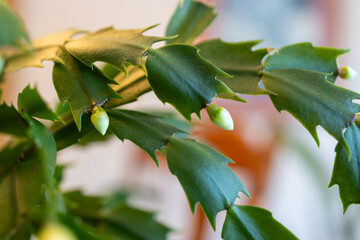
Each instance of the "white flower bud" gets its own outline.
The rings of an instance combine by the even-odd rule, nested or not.
[[[109,118],[105,110],[101,107],[94,107],[92,111],[91,120],[92,123],[97,130],[103,135],[105,135],[109,125]]]
[[[40,231],[39,236],[39,240],[77,240],[77,237],[66,227],[60,224],[56,223],[48,223],[44,225]]]
[[[233,120],[230,114],[225,108],[219,107],[213,104],[209,104],[206,108],[211,121],[216,125],[226,130],[232,130],[234,129],[234,125]]]
[[[354,69],[348,66],[344,67],[343,66],[340,70],[339,76],[344,79],[350,80],[354,78],[355,76],[356,78],[357,73]]]

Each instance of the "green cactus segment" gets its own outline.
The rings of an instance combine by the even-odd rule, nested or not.
[[[272,102],[278,111],[285,110],[292,114],[310,133],[318,144],[319,144],[316,128],[319,124],[323,128],[336,139],[347,149],[350,157],[350,150],[343,135],[343,131],[352,120],[355,113],[360,112],[360,106],[352,101],[356,99],[360,99],[360,94],[354,92],[337,86],[327,80],[327,74],[305,70],[295,69],[277,69],[267,72],[265,70],[262,80],[266,89],[276,94],[270,96]]]
[[[174,137],[169,139],[167,147],[167,155],[168,167],[172,174],[176,175],[184,190],[188,199],[192,212],[194,212],[198,202],[201,206],[211,225],[215,230],[215,218],[218,212],[230,208],[234,203],[238,195],[239,191],[243,192],[245,195],[250,196],[243,184],[237,176],[226,164],[232,163],[232,160],[207,146],[190,139],[179,139]]]
[[[265,71],[269,71],[277,69],[298,69],[314,71],[320,72],[328,74],[327,79],[329,82],[334,83],[339,73],[338,70],[337,57],[350,51],[347,49],[341,49],[325,47],[314,47],[312,43],[306,42],[298,43],[286,46],[274,52],[272,55],[268,56],[264,63]]]
[[[280,240],[295,240],[299,239],[295,236],[286,228],[276,220],[272,216],[271,212],[261,208],[252,206],[237,206],[235,205],[228,209],[222,232],[222,238],[225,240],[233,240],[237,239],[246,240],[255,240],[259,239],[264,240],[271,240],[275,239]]]
[[[148,78],[150,85],[159,99],[163,102],[167,102],[174,106],[186,119],[190,120],[192,112],[200,116],[200,110],[210,103],[219,92],[219,81],[216,77],[231,77],[220,69],[200,56],[198,53],[198,49],[192,46],[181,44],[173,44],[155,50],[149,48],[149,54],[146,61],[146,67],[148,74]]]
[[[119,139],[123,141],[126,139],[130,140],[146,152],[155,162],[158,166],[158,160],[156,155],[156,151],[167,144],[168,139],[176,133],[182,133],[186,132],[178,128],[163,121],[160,117],[140,112],[127,110],[112,110],[108,112],[110,119],[110,124],[109,128]]]
[[[358,125],[357,126],[356,120],[352,122],[345,132],[345,138],[349,146],[351,153],[351,159],[348,158],[347,150],[343,145],[339,144],[335,147],[336,155],[332,176],[329,186],[330,187],[336,184],[339,186],[340,197],[343,205],[344,213],[351,204],[360,204],[360,178],[359,174],[360,170],[360,150],[359,145],[360,133],[360,129]]]
[[[237,93],[253,95],[272,94],[259,86],[260,76],[263,68],[262,60],[268,53],[267,49],[252,50],[252,48],[259,44],[262,41],[234,42],[236,43],[225,42],[219,39],[208,40],[197,45],[200,50],[200,55],[207,59],[234,77],[230,78],[220,78],[230,89]]]
[[[199,36],[211,23],[215,19],[217,15],[214,11],[214,7],[204,4],[199,1],[187,0],[179,4],[168,25],[166,31],[166,36],[172,36],[179,35],[175,38],[166,40],[168,44],[173,43],[182,43],[191,44],[197,36]]]
[[[148,48],[150,48],[153,43],[169,39],[165,37],[144,36],[142,33],[156,26],[151,26],[149,27],[140,29],[118,30],[114,29],[111,27],[104,28],[92,33],[87,34],[80,38],[72,40],[66,43],[65,47],[69,53],[90,67],[91,67],[94,62],[101,61],[112,65],[121,70],[126,70],[126,62],[136,65],[142,65],[141,59]]]
[[[2,1],[0,1],[0,27],[1,31],[0,38],[0,48],[5,45],[7,45],[20,46],[24,44],[29,44],[30,40],[24,27],[22,22],[11,9],[6,2]]]

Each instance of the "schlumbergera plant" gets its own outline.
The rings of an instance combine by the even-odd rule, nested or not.
[[[30,40],[22,23],[5,2],[0,0],[0,75],[6,78],[6,73],[15,71],[25,67],[42,67],[42,60],[54,61],[53,82],[61,104],[52,112],[35,88],[27,87],[18,95],[17,107],[3,102],[0,106],[0,132],[13,136],[0,153],[0,239],[30,239],[33,235],[43,239],[79,239],[165,239],[170,229],[154,219],[154,214],[128,205],[125,194],[120,193],[107,196],[87,196],[78,191],[63,193],[59,187],[63,167],[56,165],[57,152],[86,138],[85,142],[101,140],[104,134],[114,134],[121,140],[127,139],[133,142],[148,154],[158,166],[156,151],[165,151],[170,172],[177,177],[185,192],[192,212],[199,203],[211,225],[215,230],[215,217],[221,211],[226,211],[226,218],[222,230],[222,238],[227,239],[297,239],[293,234],[273,218],[270,212],[262,208],[235,204],[240,192],[251,197],[240,180],[228,166],[230,159],[196,140],[181,137],[184,130],[150,114],[126,109],[126,104],[136,101],[138,97],[152,90],[160,101],[170,103],[185,119],[190,120],[193,113],[199,116],[202,109],[206,108],[210,118],[215,124],[229,130],[233,128],[231,117],[225,109],[211,103],[215,97],[246,103],[238,94],[253,95],[268,95],[278,112],[286,110],[301,122],[319,145],[316,129],[319,125],[338,141],[335,163],[330,186],[338,184],[345,212],[349,205],[360,202],[360,145],[358,140],[360,136],[360,106],[353,101],[360,98],[360,94],[335,85],[336,77],[351,78],[354,74],[353,69],[346,67],[339,69],[335,58],[349,50],[314,46],[310,43],[298,43],[270,52],[266,49],[252,50],[260,41],[228,43],[218,39],[209,40],[193,46],[192,42],[215,18],[214,8],[192,0],[185,0],[175,11],[167,28],[165,37],[144,36],[143,32],[153,27],[129,30],[119,30],[109,27],[93,32],[71,29],[49,35],[34,41]],[[151,48],[154,42],[166,42],[163,47]],[[43,125],[41,118],[54,122],[48,127]],[[105,67],[95,67],[94,62],[105,62]]]

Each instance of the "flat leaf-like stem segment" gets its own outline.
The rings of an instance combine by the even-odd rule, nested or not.
[[[161,118],[156,116],[151,115],[139,112],[127,110],[114,110],[107,112],[110,119],[110,124],[109,129],[121,140],[127,139],[133,142],[141,148],[150,155],[157,165],[159,164],[156,154],[156,151],[165,145],[169,138],[175,133],[184,131],[161,120]]]
[[[329,187],[330,187],[338,183],[340,196],[343,206],[345,212],[350,205],[355,203],[356,204],[360,204],[360,148],[359,144],[360,134],[360,130],[358,126],[353,122],[352,122],[346,130],[344,134],[347,142],[349,146],[351,153],[351,158],[349,161],[347,150],[343,145],[339,144],[335,147],[336,155],[331,181]]]
[[[290,231],[277,221],[272,216],[271,212],[261,208],[252,206],[233,206],[227,211],[227,215],[225,221],[222,232],[222,238],[225,240],[235,240],[233,239],[250,240],[292,240],[299,239],[293,235]]]
[[[63,103],[68,100],[76,125],[80,131],[81,129],[81,119],[83,112],[89,110],[94,106],[103,103],[109,99],[114,98],[120,98],[122,97],[107,84],[116,83],[109,79],[99,70],[95,67],[91,68],[87,66],[69,54],[63,47],[59,52],[59,56],[63,63],[54,62],[53,77],[54,85],[60,100]]]
[[[126,198],[121,194],[116,194],[112,196],[84,196],[80,191],[75,191],[64,194],[66,204],[70,213],[79,217],[86,223],[87,223],[95,228],[105,235],[110,236],[110,239],[120,239],[159,240],[165,240],[170,229],[156,220],[154,213],[145,211],[129,206],[126,202]]]
[[[172,44],[156,50],[149,48],[149,54],[146,61],[146,67],[148,74],[148,80],[152,88],[157,96],[163,103],[167,102],[174,106],[186,119],[191,120],[191,113],[195,113],[199,116],[201,109],[211,102],[218,92],[222,92],[221,88],[225,85],[221,81],[216,79],[216,77],[230,77],[225,72],[203,58],[198,53],[198,49],[192,46],[180,44]]]
[[[44,101],[41,97],[39,93],[36,88],[31,89],[29,85],[18,95],[18,100],[17,102],[19,111],[28,113],[31,116],[49,120],[53,121],[58,120],[59,120],[59,117],[53,111],[49,109]]]
[[[155,27],[153,26],[147,28],[127,30],[117,30],[112,27],[108,27],[86,35],[78,39],[72,40],[66,43],[65,47],[72,55],[80,60],[86,65],[90,66],[95,62],[99,61],[108,63],[120,69],[126,69],[125,63],[128,62],[134,65],[141,65],[141,58],[149,47],[150,48],[153,43],[167,39],[167,37],[161,37],[145,36],[141,34],[149,29]]]
[[[266,94],[271,94],[271,93],[259,87],[260,75],[263,67],[262,60],[268,53],[267,49],[259,49],[254,51],[251,49],[262,41],[253,41],[233,43],[225,42],[218,39],[214,39],[198,44],[197,46],[200,50],[200,55],[231,75],[234,77],[230,78],[219,78],[235,92],[245,94],[251,94],[255,95]]]
[[[75,35],[84,31],[74,29],[70,29],[59,32],[53,33],[38,39],[33,42],[32,46],[29,46],[29,48],[24,48],[19,50],[7,57],[6,61],[6,65],[5,72],[13,72],[26,67],[37,67],[42,68],[43,66],[42,61],[47,60],[58,62],[62,62],[60,58],[57,56],[57,52],[65,42]]]
[[[0,225],[0,237],[9,236],[14,232],[10,231],[15,227],[27,221],[31,212],[41,205],[42,209],[45,200],[44,189],[48,195],[48,199],[51,205],[55,204],[52,194],[53,186],[52,177],[56,163],[56,151],[55,142],[51,134],[46,127],[39,122],[27,116],[26,118],[29,123],[29,127],[26,132],[29,139],[19,143],[16,147],[9,146],[0,152],[0,194],[2,198],[0,202],[0,222],[4,223]],[[48,210],[54,210],[54,208]]]
[[[0,132],[13,135],[22,137],[26,135],[26,131],[29,126],[29,125],[20,115],[14,107],[15,106],[8,106],[4,103],[0,105]]]
[[[360,99],[360,94],[351,91],[337,86],[327,80],[327,75],[323,73],[297,69],[276,69],[268,72],[264,71],[262,80],[266,89],[277,95],[270,95],[271,100],[275,107],[279,112],[285,110],[292,114],[310,133],[319,146],[319,142],[315,126],[319,125],[340,142],[349,152],[349,148],[343,136],[343,131],[351,121],[356,113],[360,111],[360,106],[352,101],[355,99]]]
[[[11,9],[4,1],[0,1],[0,27],[1,31],[0,38],[0,48],[5,45],[11,45],[18,46],[22,44],[30,42],[30,40],[24,27],[22,22],[14,13]]]
[[[190,139],[179,139],[174,137],[169,139],[167,147],[167,158],[169,169],[179,180],[188,198],[191,209],[194,213],[197,203],[200,203],[212,227],[215,229],[215,218],[218,212],[228,209],[232,206],[240,191],[249,196],[250,196],[243,184],[237,176],[226,164],[232,163],[232,160],[207,146]]]
[[[191,0],[185,0],[184,2],[179,4],[170,21],[167,27],[166,36],[171,36],[178,35],[178,37],[173,39],[168,39],[166,43],[184,43],[191,44],[197,36],[199,36],[210,24],[214,20],[217,15],[214,11],[214,6],[209,6],[199,2]]]
[[[325,47],[314,47],[312,43],[306,42],[298,43],[286,46],[276,51],[266,59],[264,63],[265,71],[270,71],[276,69],[292,68],[293,69],[295,68],[320,72],[331,74],[327,78],[328,81],[334,83],[338,74],[338,66],[336,60],[338,56],[348,52],[348,49],[341,49]]]

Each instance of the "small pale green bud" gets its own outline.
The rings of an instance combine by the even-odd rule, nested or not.
[[[356,78],[357,73],[354,69],[348,66],[344,67],[343,66],[340,70],[339,76],[344,79],[350,80],[354,78],[355,76]]]
[[[206,108],[211,121],[216,125],[226,130],[232,130],[234,129],[234,125],[233,120],[230,114],[225,108],[219,107],[213,104],[209,104]]]
[[[356,113],[354,119],[355,124],[358,126],[360,126],[360,113]]]
[[[92,111],[91,120],[92,123],[97,130],[103,135],[105,135],[106,132],[109,125],[109,118],[105,110],[101,107],[94,107]]]
[[[77,240],[77,237],[66,227],[58,223],[48,223],[44,225],[40,231],[39,236],[39,240]]]

